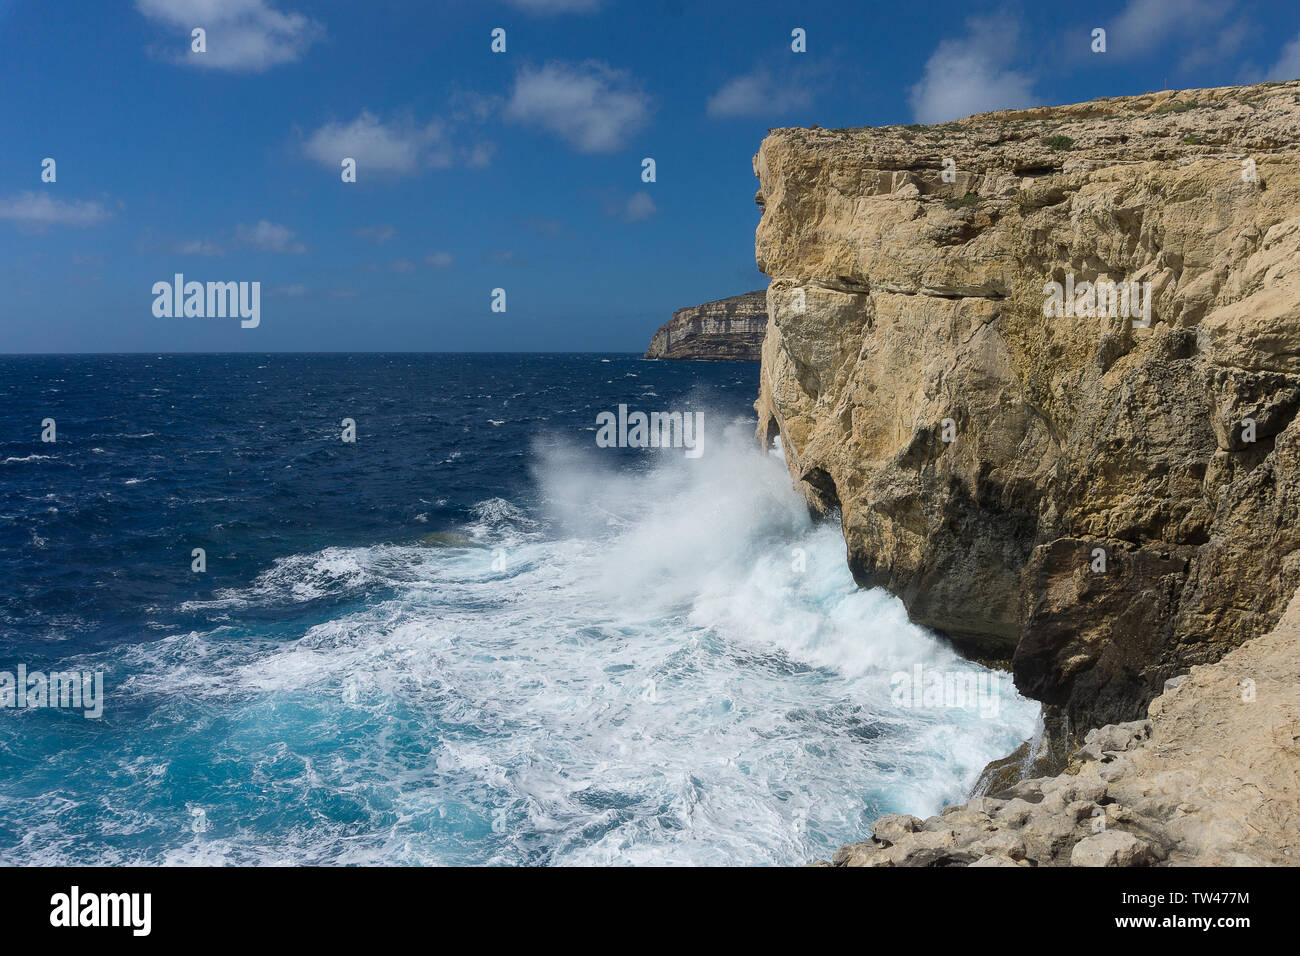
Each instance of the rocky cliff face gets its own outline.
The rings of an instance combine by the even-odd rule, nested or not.
[[[901,596],[914,620],[944,632],[977,657],[1012,658],[1017,686],[1081,729],[1141,718],[1166,679],[1213,660],[1277,623],[1300,576],[1300,82],[1104,99],[1072,106],[986,114],[933,127],[772,131],[754,160],[763,215],[757,234],[757,264],[771,277],[758,407],[762,439],[781,438],[791,472],[815,509],[841,516],[850,565],[860,585],[886,587]],[[1090,314],[1085,285],[1109,281],[1150,291],[1148,318],[1134,300],[1102,295],[1102,315]],[[1079,299],[1046,310],[1051,281]]]
[[[737,360],[756,361],[760,359],[762,343],[768,320],[766,294],[764,289],[677,310],[670,321],[662,326],[653,336],[645,358],[695,360]]]

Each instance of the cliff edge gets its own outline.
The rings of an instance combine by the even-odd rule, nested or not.
[[[790,471],[814,510],[839,515],[855,580],[899,594],[915,621],[946,634],[974,657],[1011,660],[1017,687],[1060,723],[1079,730],[1140,720],[1170,678],[1211,662],[1277,625],[1300,576],[1300,81],[1103,99],[1071,106],[991,113],[926,128],[779,129],[764,139],[753,165],[760,182],[756,261],[770,278],[758,408],[761,439],[780,437]]]
[[[768,320],[766,291],[760,290],[677,310],[670,321],[664,324],[654,335],[644,357],[665,359],[759,361]]]

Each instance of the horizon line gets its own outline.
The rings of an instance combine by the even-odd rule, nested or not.
[[[0,352],[0,358],[51,357],[130,356],[236,355],[463,355],[471,354],[496,355],[634,355],[644,357],[644,353],[639,351],[548,350],[350,350],[273,350],[203,351],[197,350],[175,351],[96,351],[74,352]]]

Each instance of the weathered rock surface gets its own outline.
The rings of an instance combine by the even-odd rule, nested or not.
[[[840,848],[831,863],[842,866],[992,865],[1040,866],[1243,865],[1294,865],[1300,861],[1300,597],[1295,598],[1276,629],[1232,651],[1216,664],[1195,666],[1150,703],[1149,719],[1091,730],[1066,774],[1024,781],[991,796],[981,796],[927,820],[895,814],[875,821],[872,839]]]
[[[780,436],[790,470],[814,509],[839,512],[856,581],[900,594],[914,620],[945,633],[974,656],[1012,659],[1017,686],[1078,730],[1139,719],[1168,678],[1219,658],[1276,624],[1300,580],[1300,102],[1300,82],[1111,98],[1070,106],[985,114],[934,127],[772,131],[753,160],[760,181],[757,262],[770,277],[758,412],[762,439]],[[1153,304],[1149,328],[1122,316],[1044,317],[1046,282],[1150,281]],[[1039,859],[1056,861],[1073,848],[1074,825],[1035,837]],[[1088,860],[1132,855],[1109,839],[1079,851]],[[1084,808],[1093,797],[1068,789],[1042,796]],[[943,858],[952,848],[935,844],[915,853]],[[952,183],[943,176],[945,157],[954,160]]]
[[[768,320],[766,291],[760,290],[677,310],[670,321],[662,326],[654,335],[644,357],[651,358],[689,360],[732,360],[759,361]]]

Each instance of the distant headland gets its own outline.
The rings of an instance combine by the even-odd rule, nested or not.
[[[767,290],[758,290],[678,310],[653,336],[645,357],[678,360],[706,360],[759,361],[767,322]]]

